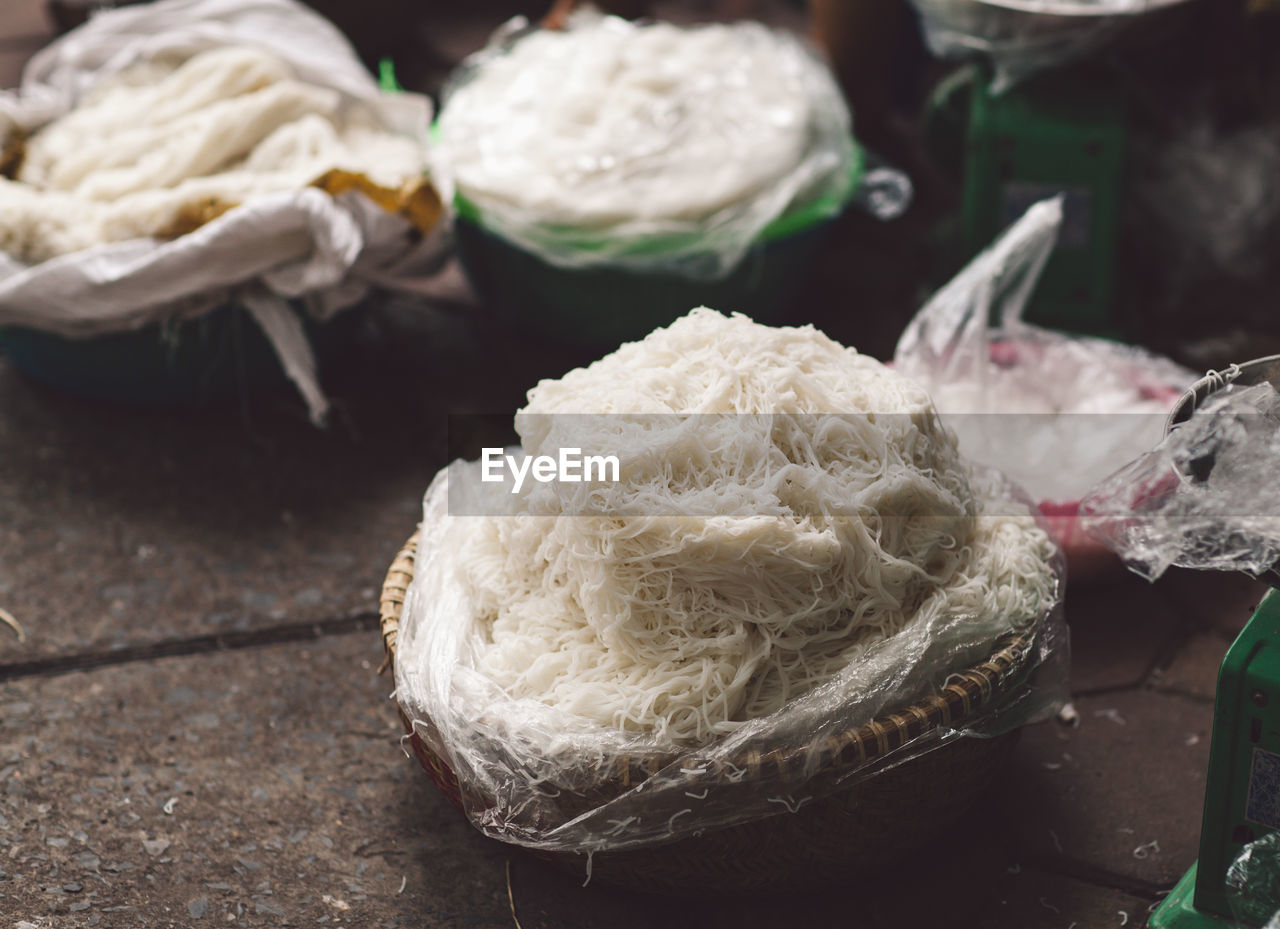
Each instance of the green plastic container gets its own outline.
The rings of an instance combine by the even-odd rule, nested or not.
[[[608,347],[639,338],[702,305],[726,312],[741,312],[763,323],[784,320],[791,301],[820,254],[828,232],[858,188],[863,166],[861,150],[856,148],[847,190],[794,208],[767,226],[745,258],[728,276],[717,280],[698,280],[676,273],[640,273],[614,266],[570,268],[553,265],[486,228],[476,207],[460,195],[455,196],[457,250],[462,266],[476,291],[494,313],[518,330],[587,347]]]
[[[1064,194],[1064,221],[1058,241],[1026,312],[1027,321],[1048,327],[1109,337],[1117,335],[1112,306],[1126,139],[1126,105],[1116,89],[1100,75],[1080,68],[1039,76],[997,97],[981,79],[972,88],[966,143],[963,234],[965,253],[974,256],[1033,203],[1056,194]]]
[[[192,320],[151,324],[135,330],[79,339],[68,338],[25,327],[0,327],[0,349],[13,367],[34,381],[66,393],[100,401],[150,407],[191,407],[224,404],[242,397],[292,389],[268,340],[243,306],[228,303]],[[304,325],[319,365],[334,357],[354,334],[360,313],[357,306],[322,324],[303,316]]]

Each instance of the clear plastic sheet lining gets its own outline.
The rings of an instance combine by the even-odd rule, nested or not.
[[[1173,429],[1152,451],[1138,458],[1097,486],[1080,505],[1088,531],[1122,556],[1133,570],[1153,580],[1171,566],[1213,570],[1240,570],[1256,576],[1270,571],[1280,559],[1280,483],[1274,475],[1280,448],[1280,396],[1269,382],[1247,386],[1229,384],[1208,397],[1184,423]]]
[[[456,462],[437,476],[425,498],[420,545],[398,632],[395,667],[397,701],[419,737],[457,776],[466,813],[476,828],[496,839],[545,850],[589,853],[662,844],[715,829],[795,811],[808,802],[878,774],[959,737],[993,737],[1053,714],[1066,698],[1067,634],[1058,599],[1043,615],[1028,618],[1029,648],[994,701],[959,724],[934,729],[872,763],[832,765],[822,761],[828,739],[922,698],[936,694],[958,673],[988,657],[1003,631],[987,617],[960,612],[909,625],[836,678],[770,714],[697,746],[673,745],[648,735],[599,726],[531,699],[513,699],[476,669],[476,605],[459,581],[456,555],[466,534],[476,531],[483,517],[449,515],[461,499],[493,492],[480,481],[477,463]],[[993,509],[1032,511],[1031,503],[998,474],[974,474],[974,487]],[[799,768],[776,765],[752,772],[742,759],[776,752],[804,757]],[[503,504],[476,500],[470,512],[493,512]]]

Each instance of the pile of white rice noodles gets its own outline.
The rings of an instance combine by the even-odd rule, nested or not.
[[[145,60],[99,81],[73,109],[30,135],[16,179],[0,178],[0,250],[31,265],[100,245],[145,237],[171,238],[233,207],[312,185],[335,168],[357,175],[392,200],[405,186],[420,183],[426,166],[423,148],[415,138],[383,127],[375,110],[353,106],[335,89],[300,80],[289,63],[262,49],[232,45],[203,50],[185,59],[171,55]]]
[[[922,387],[810,328],[775,328],[701,309],[585,368],[535,386],[515,420],[525,454],[555,456],[562,447],[620,458],[620,481],[508,484],[481,482],[478,463],[456,462],[437,476],[426,495],[419,553],[397,643],[396,697],[424,741],[457,773],[472,820],[493,837],[549,849],[589,852],[669,840],[686,832],[795,809],[815,792],[807,776],[787,783],[731,776],[744,750],[806,746],[938,691],[951,675],[985,659],[1001,635],[1023,629],[1037,634],[1031,664],[1065,652],[1058,600],[1057,549],[1014,490],[997,476],[970,472]],[[1015,687],[985,731],[1002,731],[1048,711],[1061,694],[1042,681]],[[625,760],[651,759],[660,772],[626,791],[608,786]]]
[[[748,22],[681,27],[666,23],[640,24],[583,10],[562,30],[535,30],[513,36],[506,28],[460,71],[446,92],[439,121],[439,167],[482,215],[485,227],[553,265],[572,267],[608,265],[639,271],[671,271],[702,278],[723,277],[739,264],[763,229],[789,209],[824,201],[837,213],[852,193],[852,169],[858,157],[851,133],[851,117],[829,68],[807,45],[789,33]]]

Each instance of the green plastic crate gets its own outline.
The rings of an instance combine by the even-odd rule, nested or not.
[[[1062,193],[1064,197],[1064,221],[1056,250],[1048,262],[1024,318],[1050,328],[1108,336],[1118,334],[1112,307],[1126,140],[1126,107],[1121,95],[1100,75],[1085,69],[1070,69],[1041,76],[998,96],[991,94],[986,80],[979,75],[971,89],[965,140],[964,196],[961,237],[968,257],[977,254],[1034,202]]]

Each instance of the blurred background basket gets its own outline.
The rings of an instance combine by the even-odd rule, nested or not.
[[[152,323],[140,328],[77,339],[22,326],[0,326],[0,351],[17,370],[32,380],[61,392],[96,401],[146,407],[187,408],[231,404],[248,397],[293,391],[271,343],[244,306],[229,301],[199,317]],[[322,369],[338,360],[355,337],[364,315],[361,307],[353,307],[322,323],[309,315],[294,301],[318,366]]]
[[[640,272],[605,263],[580,267],[560,267],[515,244],[485,225],[481,210],[460,194],[454,195],[457,257],[472,285],[493,312],[518,330],[557,338],[585,347],[614,347],[622,342],[638,339],[700,305],[743,313],[760,322],[782,322],[800,286],[813,274],[832,229],[856,193],[863,176],[864,154],[855,142],[848,187],[839,192],[793,206],[764,228],[742,261],[721,279],[699,279],[673,270]],[[659,240],[652,245],[655,252],[663,250]]]
[[[1033,634],[1003,636],[985,661],[951,677],[938,694],[901,707],[864,726],[840,733],[802,751],[745,752],[735,767],[748,769],[748,779],[776,778],[779,771],[803,764],[815,747],[819,755],[817,779],[829,780],[863,765],[878,764],[882,770],[870,777],[838,786],[795,810],[717,829],[654,847],[595,853],[590,861],[590,881],[650,892],[680,895],[711,893],[788,891],[848,879],[852,870],[884,866],[920,848],[967,812],[1009,759],[1018,730],[993,737],[963,737],[933,742],[933,747],[895,764],[895,751],[912,739],[960,728],[1025,679]],[[416,533],[400,552],[388,572],[381,595],[381,623],[388,667],[394,662],[400,615],[413,572],[419,539]],[[432,780],[460,810],[483,806],[483,798],[471,798],[450,769],[422,740],[401,710],[409,747]],[[588,871],[586,854],[536,852],[539,856],[582,876]],[[646,775],[644,771],[623,770],[618,779],[618,791]]]

